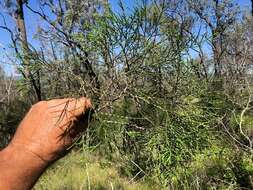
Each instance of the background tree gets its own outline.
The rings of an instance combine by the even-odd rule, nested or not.
[[[65,97],[87,96],[92,98],[94,105],[93,126],[78,140],[74,153],[81,151],[95,156],[97,161],[102,156],[106,158],[106,162],[99,160],[101,167],[110,168],[115,166],[120,174],[132,182],[149,180],[165,189],[206,189],[210,188],[237,189],[252,189],[252,145],[253,140],[252,121],[252,16],[248,10],[242,12],[241,8],[232,0],[187,1],[183,0],[139,1],[130,9],[122,0],[116,12],[108,1],[41,0],[35,5],[29,1],[20,1],[26,13],[38,18],[39,22],[33,36],[36,43],[21,43],[24,38],[4,18],[1,28],[9,32],[13,46],[13,51],[17,58],[14,62],[20,67],[19,63],[28,60],[30,74],[40,86],[41,98],[46,99]],[[31,97],[20,97],[24,91],[20,86],[20,77],[14,78],[4,75],[0,80],[3,97],[10,97],[2,99],[4,112],[0,112],[2,136],[6,135],[4,143],[8,141],[15,129],[16,122],[21,119]],[[14,13],[18,5],[15,0],[14,4],[5,8]],[[69,189],[74,189],[74,183],[66,182]],[[82,172],[84,164],[82,158],[80,166]],[[12,91],[5,90],[7,85]],[[43,189],[47,185],[41,182]],[[25,71],[24,63],[21,68]],[[61,183],[66,179],[60,179]],[[79,188],[83,186],[83,181]]]

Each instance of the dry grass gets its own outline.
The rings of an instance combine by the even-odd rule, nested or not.
[[[110,162],[106,160],[93,155],[82,153],[74,153],[74,152],[69,155],[63,159],[54,164],[52,167],[47,170],[37,183],[34,188],[36,190],[108,190],[147,190],[162,189],[152,184],[146,182],[138,181],[140,182],[129,183],[130,179],[125,178],[119,175],[115,164]]]

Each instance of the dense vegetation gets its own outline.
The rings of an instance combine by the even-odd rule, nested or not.
[[[105,0],[92,1],[88,0],[38,0],[36,6],[28,0],[5,0],[2,4],[0,28],[9,34],[11,48],[5,50],[7,63],[15,65],[19,76],[13,77],[5,74],[2,68],[0,72],[0,144],[3,148],[13,135],[18,124],[30,105],[38,101],[54,98],[87,96],[92,99],[95,112],[89,128],[76,144],[71,156],[52,167],[35,187],[40,189],[204,189],[253,189],[253,82],[252,70],[253,50],[253,21],[251,9],[244,9],[231,0],[183,0],[135,1],[134,6],[128,7],[122,0],[117,11]],[[41,20],[34,30],[33,41],[28,42],[24,16],[29,13]],[[6,21],[11,18],[16,21],[14,27]],[[90,179],[87,169],[91,172],[95,179]],[[94,165],[88,168],[88,162]],[[55,187],[54,180],[59,186]]]

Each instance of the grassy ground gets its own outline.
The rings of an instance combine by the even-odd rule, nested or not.
[[[128,179],[124,177],[119,174],[117,169],[117,165],[97,156],[89,154],[73,152],[67,156],[61,160],[60,160],[47,170],[37,183],[34,188],[36,190],[108,190],[106,189],[115,190],[148,190],[161,189],[161,188],[147,181],[135,181]]]

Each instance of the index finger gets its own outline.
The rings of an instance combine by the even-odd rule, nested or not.
[[[80,116],[83,114],[92,107],[91,100],[87,98],[83,97],[79,98],[73,98],[57,99],[51,100],[47,103],[49,103],[49,107],[52,112],[62,112],[64,111],[71,112],[72,115],[76,117]]]

